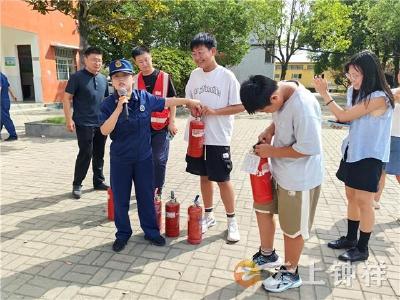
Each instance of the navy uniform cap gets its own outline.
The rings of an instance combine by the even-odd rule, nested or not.
[[[122,72],[132,74],[134,74],[132,65],[128,60],[124,59],[119,59],[111,62],[109,66],[109,75],[111,76],[116,73],[118,72]]]

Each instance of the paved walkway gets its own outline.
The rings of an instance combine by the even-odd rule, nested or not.
[[[398,299],[400,266],[399,255],[399,210],[400,189],[393,176],[387,178],[387,185],[382,196],[381,209],[376,212],[376,227],[371,239],[369,264],[362,263],[356,264],[353,274],[340,281],[340,273],[348,271],[351,266],[337,262],[336,258],[340,252],[327,248],[326,243],[346,232],[344,187],[335,177],[340,155],[339,147],[346,130],[323,129],[324,150],[326,162],[326,175],[311,237],[307,242],[301,260],[300,272],[303,280],[308,282],[301,287],[281,294],[273,294],[263,291],[260,280],[246,289],[233,280],[235,267],[242,260],[250,258],[258,250],[259,240],[248,177],[239,170],[245,153],[256,140],[257,135],[269,122],[264,115],[248,116],[244,114],[237,117],[232,145],[232,154],[235,167],[231,176],[237,197],[237,216],[240,225],[241,241],[233,245],[225,243],[226,220],[222,203],[219,199],[218,189],[215,190],[217,225],[207,232],[202,243],[196,247],[186,242],[187,207],[199,191],[198,178],[186,173],[184,157],[186,149],[182,136],[185,120],[178,117],[179,134],[172,142],[165,192],[173,190],[181,204],[181,236],[176,239],[167,239],[167,246],[161,248],[147,244],[139,227],[134,194],[130,211],[134,233],[126,248],[119,254],[113,253],[111,249],[115,231],[114,224],[106,219],[106,193],[92,190],[90,170],[84,185],[84,194],[81,200],[72,200],[70,196],[73,167],[77,151],[76,141],[26,137],[22,134],[18,141],[10,143],[1,142],[1,279],[2,299],[103,299],[291,299]],[[23,131],[22,123],[28,119],[32,121],[55,112],[31,112],[14,116],[18,130]],[[275,246],[279,253],[283,254],[283,238],[278,228]],[[107,154],[104,173],[109,174],[109,159]],[[263,271],[259,278],[264,278],[269,274]]]

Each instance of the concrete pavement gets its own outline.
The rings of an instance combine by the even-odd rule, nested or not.
[[[324,128],[323,134],[326,174],[311,236],[307,242],[301,259],[299,271],[305,284],[301,287],[278,294],[267,293],[262,289],[260,280],[246,289],[234,280],[234,270],[238,263],[249,258],[259,249],[259,239],[248,176],[239,170],[241,162],[260,131],[270,122],[265,115],[248,116],[244,114],[237,116],[232,144],[233,165],[232,180],[237,198],[237,214],[242,240],[235,245],[225,244],[226,218],[217,187],[215,191],[215,207],[218,224],[207,232],[202,243],[196,246],[186,243],[187,208],[199,190],[198,178],[185,172],[186,143],[182,139],[186,119],[178,117],[179,135],[172,140],[165,194],[173,189],[181,205],[181,237],[167,240],[167,247],[154,247],[144,240],[138,221],[135,198],[133,193],[130,213],[134,233],[127,246],[121,253],[116,254],[111,249],[115,231],[114,224],[106,219],[106,193],[92,190],[90,170],[84,184],[84,195],[79,201],[70,198],[74,164],[78,148],[75,140],[67,140],[24,137],[22,124],[28,117],[30,121],[61,113],[56,111],[39,112],[13,115],[20,135],[19,141],[1,144],[1,285],[2,299],[232,299],[398,299],[400,295],[399,286],[400,279],[399,240],[400,227],[398,206],[400,197],[400,189],[393,176],[389,176],[381,201],[381,209],[376,211],[376,226],[370,242],[370,258],[368,264],[360,263],[353,266],[337,262],[337,256],[342,252],[329,249],[326,243],[346,233],[346,203],[343,186],[335,177],[340,155],[340,143],[347,131]],[[283,255],[283,238],[278,226],[275,246],[279,254]],[[109,158],[106,154],[105,173],[109,176]],[[353,273],[344,277],[339,276],[353,268]],[[268,273],[255,274],[262,280]]]

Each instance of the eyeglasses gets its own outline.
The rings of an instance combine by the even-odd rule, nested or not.
[[[102,59],[101,59],[92,58],[88,60],[92,63],[102,63]]]
[[[352,80],[356,80],[362,76],[358,74],[354,74],[346,73],[345,75],[347,79]]]

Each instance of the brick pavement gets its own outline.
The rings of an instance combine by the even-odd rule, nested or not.
[[[237,116],[233,139],[232,156],[235,167],[231,177],[237,197],[237,213],[242,240],[235,245],[225,244],[226,223],[223,206],[215,189],[217,225],[207,232],[202,243],[196,246],[187,244],[185,237],[187,220],[186,211],[195,194],[199,192],[198,178],[184,172],[185,168],[184,156],[186,149],[182,136],[185,120],[178,117],[179,134],[172,143],[165,191],[173,190],[181,204],[181,237],[167,240],[167,247],[155,247],[144,241],[138,222],[134,194],[130,211],[134,233],[126,248],[119,254],[112,253],[111,244],[114,239],[114,225],[106,219],[106,193],[93,190],[91,186],[91,170],[85,180],[83,197],[78,201],[70,199],[71,182],[77,149],[76,140],[65,140],[21,137],[17,142],[1,144],[1,290],[3,299],[207,299],[398,299],[400,295],[399,288],[399,216],[398,205],[400,190],[393,176],[388,176],[386,187],[382,196],[381,209],[376,212],[376,227],[370,243],[370,265],[376,268],[378,262],[385,263],[383,279],[380,285],[372,281],[367,287],[367,274],[364,263],[358,263],[350,286],[335,283],[335,272],[336,258],[340,252],[327,248],[326,242],[346,232],[345,214],[346,209],[343,185],[334,178],[339,160],[339,147],[346,130],[323,129],[324,150],[326,163],[326,175],[311,237],[307,242],[301,260],[300,272],[304,281],[310,281],[310,268],[314,266],[314,284],[308,284],[281,294],[266,293],[261,286],[261,281],[245,289],[234,281],[234,267],[242,260],[250,257],[258,250],[259,240],[248,177],[240,171],[240,165],[245,153],[255,141],[258,134],[268,122],[264,115],[248,116],[244,114]],[[43,117],[39,114],[14,116],[18,130],[23,130],[22,123],[27,118],[33,120]],[[279,253],[283,254],[283,239],[278,226],[275,246]],[[109,160],[107,155],[104,173],[109,174]],[[262,279],[269,274],[262,272]]]

